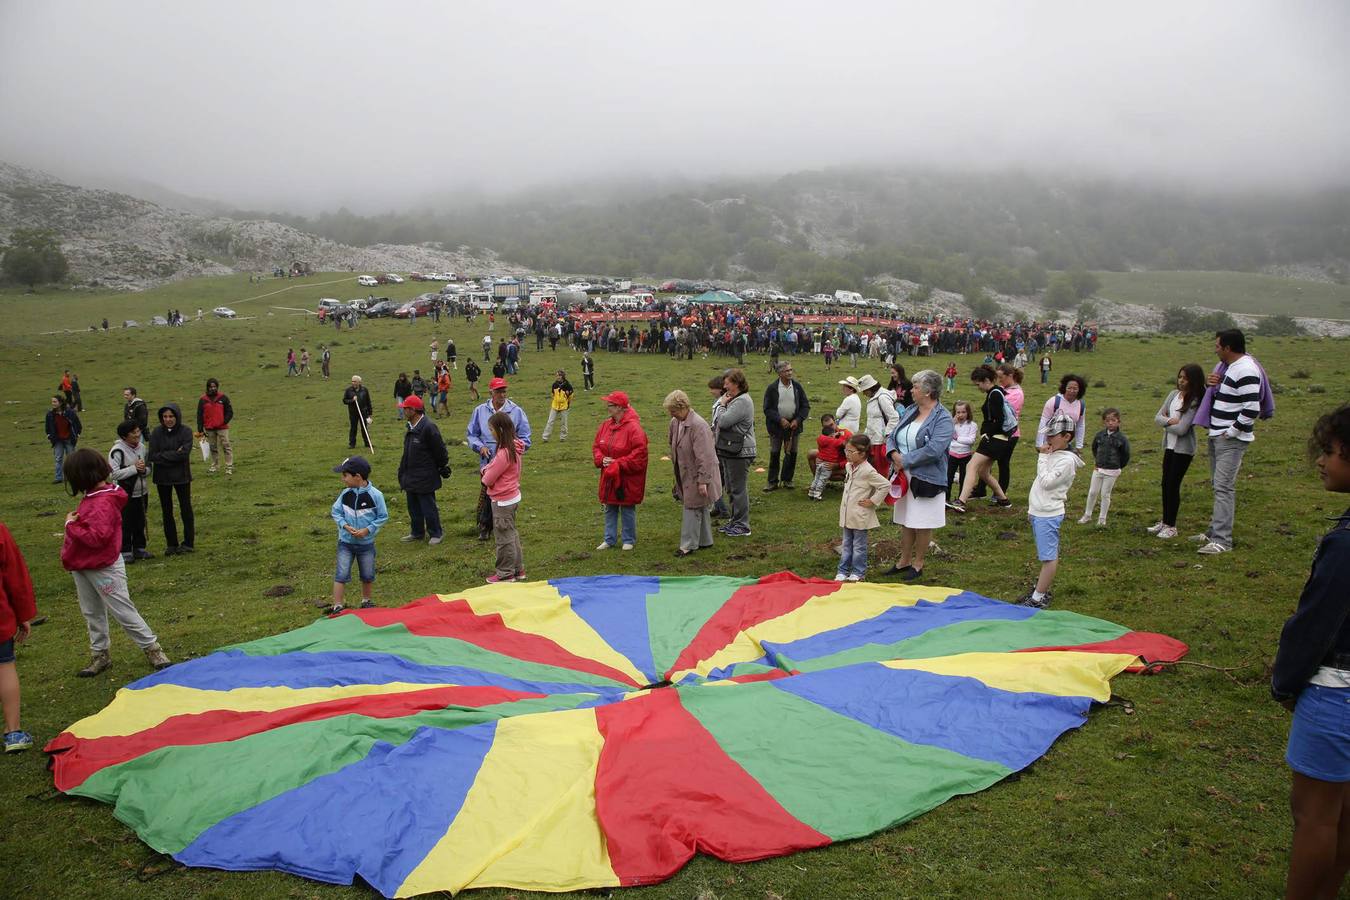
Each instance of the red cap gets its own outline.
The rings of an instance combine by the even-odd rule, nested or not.
[[[504,378],[494,377],[490,382],[488,387],[490,391],[493,391],[501,389],[508,389],[508,384]]]
[[[413,409],[424,410],[424,404],[421,398],[415,395],[410,395],[401,402],[401,407],[405,409]]]
[[[625,392],[616,390],[602,398],[603,402],[624,407],[628,407],[630,404],[628,395]]]

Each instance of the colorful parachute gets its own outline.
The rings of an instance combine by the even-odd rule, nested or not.
[[[1178,659],[1188,649],[1179,641],[1064,611],[1038,611],[951,589],[805,580],[783,573],[763,578],[603,576],[485,587],[337,617],[174,666],[123,688],[106,709],[73,725],[48,745],[59,790],[108,802],[146,843],[188,865],[235,870],[275,869],[338,884],[361,877],[388,897],[483,886],[559,890],[652,883],[668,878],[698,851],[731,861],[754,860],[866,835],[915,817],[955,795],[980,791],[1039,758],[1062,732],[1081,725],[1092,702],[1107,700],[1112,676],[1140,662]]]

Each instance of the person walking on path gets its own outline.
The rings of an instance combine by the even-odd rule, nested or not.
[[[710,508],[721,498],[722,486],[719,461],[716,455],[712,430],[707,421],[693,411],[686,393],[678,389],[669,393],[663,402],[663,408],[671,416],[668,439],[674,471],[673,497],[682,503],[681,533],[675,556],[684,558],[697,550],[713,547]]]
[[[509,386],[505,379],[498,377],[489,382],[490,399],[475,407],[466,430],[466,439],[469,446],[479,457],[480,472],[491,460],[498,449],[495,434],[489,426],[488,421],[493,414],[500,412],[509,416],[514,426],[516,436],[527,452],[531,445],[531,427],[527,416],[522,408],[508,397]],[[493,508],[485,487],[480,490],[476,517],[479,540],[486,541],[492,537],[493,525]]]
[[[154,634],[131,600],[128,589],[125,565],[120,554],[121,538],[121,510],[127,499],[122,489],[108,481],[111,471],[106,458],[87,447],[72,454],[65,463],[65,479],[74,493],[85,493],[78,508],[66,515],[61,560],[64,568],[71,572],[89,635],[91,655],[90,664],[77,673],[80,677],[93,677],[111,666],[108,618],[110,614],[144,653],[149,663],[158,671],[171,664]]]
[[[542,436],[542,441],[546,443],[549,439],[556,420],[561,419],[560,441],[566,441],[569,429],[569,412],[574,392],[574,388],[566,378],[565,371],[560,369],[550,389],[550,412]]]
[[[1211,481],[1214,496],[1211,523],[1204,533],[1193,536],[1192,540],[1202,545],[1197,552],[1213,556],[1233,550],[1233,531],[1236,509],[1236,486],[1239,471],[1246,451],[1254,439],[1254,426],[1257,418],[1266,418],[1274,414],[1274,403],[1264,371],[1246,351],[1245,336],[1239,329],[1230,329],[1216,333],[1215,347],[1220,363],[1207,378],[1207,391],[1194,420],[1196,425],[1208,428]]]
[[[368,389],[364,386],[361,376],[353,374],[350,385],[344,390],[342,401],[347,408],[349,416],[349,449],[355,449],[358,431],[362,434],[366,447],[371,447],[367,429],[373,422],[373,403]]]
[[[446,445],[436,425],[424,415],[424,403],[415,395],[406,399],[403,404],[407,422],[402,454],[397,473],[398,484],[406,494],[411,526],[409,533],[400,539],[404,543],[419,541],[426,537],[430,546],[442,543],[443,534],[435,493],[442,486],[442,479],[450,475]]]
[[[607,550],[621,542],[622,550],[633,550],[636,539],[636,507],[644,500],[648,455],[648,440],[635,410],[631,408],[627,393],[615,390],[604,397],[608,415],[600,424],[593,442],[592,453],[595,466],[601,470],[599,482],[599,500],[604,505],[605,523],[604,539],[596,550]]]
[[[770,441],[770,453],[765,492],[776,491],[780,486],[792,490],[798,453],[798,446],[804,423],[810,415],[810,404],[804,389],[796,378],[791,363],[779,363],[777,377],[766,389],[762,406]]]
[[[24,558],[7,527],[0,522],[0,706],[3,710],[4,732],[3,737],[4,753],[27,751],[34,745],[32,735],[21,729],[21,692],[14,648],[28,639],[37,611],[32,581]]]
[[[150,434],[147,460],[152,466],[152,480],[156,487],[161,507],[163,530],[166,542],[165,556],[195,552],[195,520],[191,497],[191,457],[194,447],[192,431],[182,423],[179,408],[175,403],[167,403],[158,410],[160,425]],[[174,516],[174,497],[176,493],[183,526],[183,542],[179,543],[177,527]]]
[[[148,479],[148,446],[140,427],[135,421],[127,420],[117,425],[118,440],[110,450],[108,460],[111,470],[110,480],[118,484],[129,497],[122,511],[122,539],[121,554],[126,564],[132,564],[141,559],[154,558],[147,550],[147,515],[149,498]]]
[[[210,454],[208,473],[217,473],[222,456],[227,476],[233,474],[233,457],[229,429],[233,416],[233,410],[228,396],[220,392],[218,379],[212,377],[207,380],[204,393],[199,399],[196,416],[198,434],[207,440]]]
[[[1196,442],[1193,421],[1205,391],[1204,374],[1199,365],[1193,363],[1182,366],[1177,375],[1177,386],[1164,400],[1155,416],[1155,424],[1163,429],[1163,451],[1161,486],[1162,500],[1162,516],[1158,522],[1149,528],[1149,532],[1162,539],[1170,539],[1177,536],[1176,524],[1179,513],[1181,484],[1195,454]]]
[[[75,450],[82,427],[78,414],[65,400],[60,394],[51,396],[51,407],[45,418],[45,432],[53,451],[55,470],[53,483],[60,483],[63,479],[63,463],[66,456]]]

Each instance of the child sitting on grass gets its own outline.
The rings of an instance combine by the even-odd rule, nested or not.
[[[3,744],[5,753],[25,751],[33,746],[33,736],[20,729],[20,685],[15,657],[15,646],[24,642],[30,636],[32,623],[37,614],[34,591],[25,560],[7,528],[0,523],[0,708],[3,708],[4,726]]]
[[[367,460],[359,456],[351,456],[332,469],[341,476],[345,487],[333,504],[330,513],[338,528],[337,557],[333,588],[333,602],[329,612],[335,614],[345,611],[345,589],[350,580],[353,560],[357,562],[362,592],[361,609],[375,606],[372,597],[376,554],[374,540],[378,531],[388,520],[387,506],[382,493],[369,482],[371,467]]]
[[[524,581],[523,552],[515,519],[521,501],[520,482],[521,458],[525,450],[524,442],[517,438],[513,420],[505,412],[496,412],[487,420],[496,442],[496,453],[480,474],[481,479],[492,507],[493,532],[496,544],[495,573],[486,579],[487,583]]]
[[[830,479],[844,465],[844,446],[851,434],[848,430],[837,428],[834,415],[824,413],[821,417],[821,434],[817,439],[817,450],[814,456],[814,475],[807,492],[808,498],[815,501],[823,501],[823,492]]]
[[[111,666],[108,614],[117,621],[142,651],[156,671],[170,665],[154,634],[130,599],[122,553],[122,510],[128,501],[126,493],[118,486],[109,482],[112,470],[106,458],[92,449],[82,448],[66,457],[63,466],[64,477],[72,492],[85,494],[77,509],[66,516],[61,561],[75,581],[80,608],[85,618],[90,640],[91,658],[89,665],[77,673],[79,677],[93,677]]]
[[[1100,509],[1097,526],[1105,526],[1114,485],[1124,467],[1129,463],[1131,454],[1129,441],[1120,429],[1121,419],[1119,411],[1114,408],[1106,408],[1102,414],[1103,428],[1094,436],[1091,447],[1094,456],[1095,466],[1091,479],[1085,512],[1077,523],[1088,524],[1091,520],[1094,507],[1100,495]]]
[[[884,501],[890,490],[890,481],[874,469],[869,460],[871,441],[866,434],[855,434],[848,438],[844,448],[847,462],[845,488],[840,504],[839,523],[842,529],[842,552],[835,581],[860,582],[866,573],[869,549],[869,530],[880,526],[875,510]]]
[[[1075,422],[1065,413],[1054,413],[1047,425],[1045,443],[1040,449],[1037,465],[1037,474],[1029,493],[1028,516],[1035,539],[1041,569],[1035,586],[1015,602],[1042,610],[1052,603],[1051,589],[1058,565],[1060,528],[1064,518],[1066,498],[1077,471],[1084,463],[1078,456],[1067,448],[1074,438]]]

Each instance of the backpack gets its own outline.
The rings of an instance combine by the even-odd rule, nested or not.
[[[1018,418],[1016,412],[1007,398],[1006,393],[1000,390],[1002,396],[1003,412],[1001,429],[1004,434],[1011,435],[1018,427]]]

